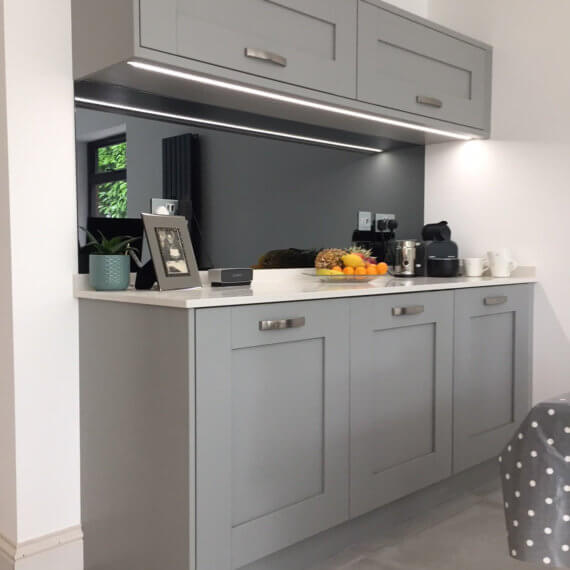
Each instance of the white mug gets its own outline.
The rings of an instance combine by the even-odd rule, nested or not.
[[[478,277],[482,276],[485,271],[489,268],[489,265],[486,258],[475,257],[477,258],[465,258],[463,261],[463,265],[464,275],[470,277]]]
[[[487,252],[489,262],[489,266],[492,276],[497,277],[509,277],[514,270],[518,267],[518,263],[513,258],[509,250],[505,248]]]

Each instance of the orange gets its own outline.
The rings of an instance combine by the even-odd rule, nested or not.
[[[385,275],[388,271],[388,265],[384,262],[379,262],[377,266],[377,274],[380,275]]]
[[[337,265],[332,268],[332,271],[337,271],[341,272],[342,271],[341,267]]]
[[[346,266],[343,271],[345,275],[353,275],[355,271],[353,267]]]
[[[367,271],[365,267],[361,266],[355,269],[355,275],[365,275]]]
[[[376,265],[369,265],[366,269],[366,273],[369,275],[377,275],[377,272]]]

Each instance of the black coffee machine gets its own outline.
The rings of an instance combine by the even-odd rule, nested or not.
[[[451,231],[446,220],[441,222],[425,225],[422,230],[422,242],[416,254],[416,258],[420,262],[415,266],[420,270],[415,273],[432,277],[454,277],[458,275],[459,269],[458,247],[456,243],[451,240]]]

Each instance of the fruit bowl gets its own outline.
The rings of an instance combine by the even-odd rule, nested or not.
[[[321,282],[336,283],[365,283],[370,282],[383,276],[380,275],[347,275],[343,274],[327,275],[320,275],[313,271],[311,272],[305,272],[305,275],[318,278]]]
[[[316,255],[315,262],[315,272],[310,274],[317,277],[322,281],[332,283],[364,283],[372,281],[388,272],[388,265],[384,262],[377,263],[377,259],[371,256],[371,251],[356,246],[352,246],[348,250],[344,250],[332,248],[322,250]]]

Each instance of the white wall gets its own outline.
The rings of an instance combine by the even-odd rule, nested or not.
[[[15,407],[15,458],[2,438],[1,460],[15,461],[16,497],[12,479],[0,471],[1,511],[6,499],[11,520],[14,514],[11,505],[15,505],[16,520],[5,521],[2,514],[0,531],[19,543],[80,524],[78,382],[78,323],[77,304],[72,295],[72,277],[76,264],[76,236],[73,84],[71,65],[71,12],[69,0],[3,0],[0,4],[3,15],[4,40],[0,49],[0,60],[3,67],[0,84],[5,91],[6,104],[1,106],[7,117],[0,118],[0,219],[0,234],[2,270],[0,340],[2,362],[1,393],[2,424],[5,408]],[[13,338],[13,350],[3,341]],[[10,393],[11,382],[15,393]]]
[[[430,0],[430,18],[437,22],[494,45],[492,140],[429,146],[426,155],[426,180],[425,211],[426,221],[448,220],[463,255],[481,255],[490,247],[509,246],[521,264],[537,266],[540,283],[536,292],[534,346],[534,401],[570,390],[570,270],[567,244],[570,227],[570,130],[570,73],[568,68],[570,5],[566,0],[551,0],[548,5],[532,0]]]
[[[402,9],[407,10],[416,14],[423,17],[428,17],[429,4],[429,0],[389,0],[388,3],[392,4]]]

